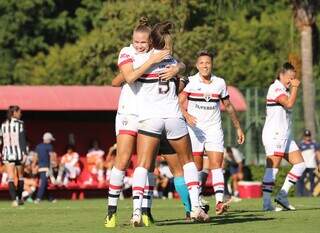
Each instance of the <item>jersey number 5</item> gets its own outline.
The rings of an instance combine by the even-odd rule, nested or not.
[[[158,85],[159,85],[158,91],[159,89],[159,94],[166,94],[169,90],[170,89],[169,85],[169,81],[159,79]]]

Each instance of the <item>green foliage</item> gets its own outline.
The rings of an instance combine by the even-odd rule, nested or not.
[[[119,0],[112,1],[92,0],[25,0],[15,1],[0,1],[0,22],[2,26],[0,30],[0,74],[1,84],[109,84],[118,71],[116,65],[118,53],[122,47],[129,45],[133,29],[141,16],[147,16],[152,24],[169,19],[175,23],[174,37],[175,41],[175,56],[184,62],[187,66],[187,76],[194,73],[195,54],[202,49],[215,50],[216,56],[214,63],[215,73],[225,78],[228,83],[244,88],[251,86],[266,87],[274,77],[277,69],[288,57],[290,53],[299,54],[299,34],[296,30],[293,21],[290,0],[232,1],[211,0],[213,1],[198,0],[185,1],[179,0],[137,1],[131,0],[127,1]],[[315,77],[320,75],[319,64],[315,63]]]

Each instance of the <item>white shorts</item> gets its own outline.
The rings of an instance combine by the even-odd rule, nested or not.
[[[224,138],[223,131],[220,129],[214,129],[206,130],[206,132],[198,128],[193,128],[188,126],[188,129],[191,141],[192,148],[192,152],[194,156],[203,156],[204,151],[217,152],[224,152]]]
[[[138,116],[136,115],[131,115],[121,114],[117,113],[116,118],[116,136],[118,136],[120,134],[125,134],[135,136],[137,135],[138,127]]]
[[[264,148],[265,146],[265,151],[267,156],[273,156],[271,155],[282,157],[286,154],[288,154],[295,151],[298,151],[299,149],[295,141],[289,138],[290,139],[271,139],[263,140]]]
[[[166,138],[170,140],[171,139],[177,139],[182,137],[188,134],[187,126],[185,120],[181,118],[153,118],[151,119],[147,119],[139,122],[138,128],[138,132],[142,134],[148,135],[160,138],[163,131],[165,130]]]

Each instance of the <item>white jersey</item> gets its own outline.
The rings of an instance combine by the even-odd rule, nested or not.
[[[133,115],[137,115],[138,111],[137,106],[136,93],[137,95],[137,84],[135,83],[131,84],[125,83],[122,88],[119,100],[118,109],[118,113],[120,114]],[[138,53],[131,44],[129,47],[124,47],[120,52],[118,59],[118,66],[120,67],[125,64],[130,63],[134,64],[133,65],[134,70],[135,69],[139,67],[145,63],[149,56],[148,53]]]
[[[159,79],[159,75],[167,66],[172,65],[177,65],[177,61],[171,56],[167,56],[169,57],[156,64],[151,67],[147,71],[142,77],[138,79],[138,113],[139,121],[155,118],[182,118],[182,114],[179,107],[177,92],[177,80],[178,79],[174,78],[169,81],[163,81]]]
[[[224,79],[211,75],[211,83],[207,84],[203,82],[198,72],[193,76],[189,77],[189,82],[182,92],[188,96],[188,105],[187,112],[191,115],[197,118],[196,128],[203,130],[207,130],[213,128],[222,128],[221,124],[220,101],[221,99],[225,99],[229,97],[226,84]]]
[[[273,84],[270,85],[267,95],[266,106],[266,118],[263,130],[263,137],[266,141],[267,138],[274,139],[286,139],[290,138],[291,134],[291,111],[283,107],[278,101],[280,96],[285,96],[289,97],[289,92],[283,84],[279,80],[275,80]]]

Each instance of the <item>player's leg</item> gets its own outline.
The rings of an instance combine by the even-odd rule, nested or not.
[[[117,226],[117,210],[118,202],[122,188],[124,180],[126,170],[128,166],[133,152],[136,146],[137,124],[137,117],[133,116],[123,115],[117,114],[116,121],[117,147],[116,155],[114,165],[111,170],[109,184],[108,197],[107,216],[105,222],[105,227],[109,228]]]
[[[144,190],[144,188],[146,185],[148,177],[148,172],[151,168],[154,160],[154,156],[158,151],[158,147],[160,140],[161,133],[163,129],[164,125],[163,121],[160,119],[150,119],[139,123],[139,127],[137,141],[137,149],[138,161],[137,166],[134,171],[133,178],[132,192],[133,198],[133,214],[131,222],[134,226],[140,226],[141,224],[142,213],[141,212]]]
[[[183,169],[177,156],[177,154],[166,154],[168,155],[163,155],[163,156],[167,162],[170,169],[174,177],[174,184],[175,188],[179,195],[184,206],[184,207],[186,214],[187,219],[190,218],[191,207],[188,189],[184,179],[183,173]]]
[[[288,210],[295,210],[295,208],[289,204],[289,202],[287,198],[290,188],[295,185],[297,181],[301,176],[305,170],[306,168],[303,158],[299,149],[295,142],[292,140],[288,140],[287,144],[287,148],[288,154],[285,154],[285,158],[289,163],[293,165],[291,169],[288,173],[286,177],[285,181],[280,191],[274,200],[284,208]]]
[[[170,144],[176,152],[179,158],[181,164],[183,164],[184,178],[186,183],[188,187],[190,197],[191,207],[192,208],[191,217],[196,219],[200,221],[209,221],[209,216],[201,209],[199,201],[199,180],[198,171],[193,158],[192,154],[191,143],[186,125],[183,119],[176,119],[166,119],[166,127],[167,137]]]
[[[15,164],[12,162],[5,162],[6,170],[8,174],[8,181],[9,191],[10,197],[12,201],[12,205],[13,207],[17,207],[18,205],[18,201],[16,199],[16,188],[14,183],[15,173]]]
[[[17,162],[16,165],[16,167],[18,178],[17,193],[16,191],[19,205],[22,205],[24,203],[22,197],[22,193],[24,188],[24,184],[23,169],[23,164],[22,166],[21,162]]]

